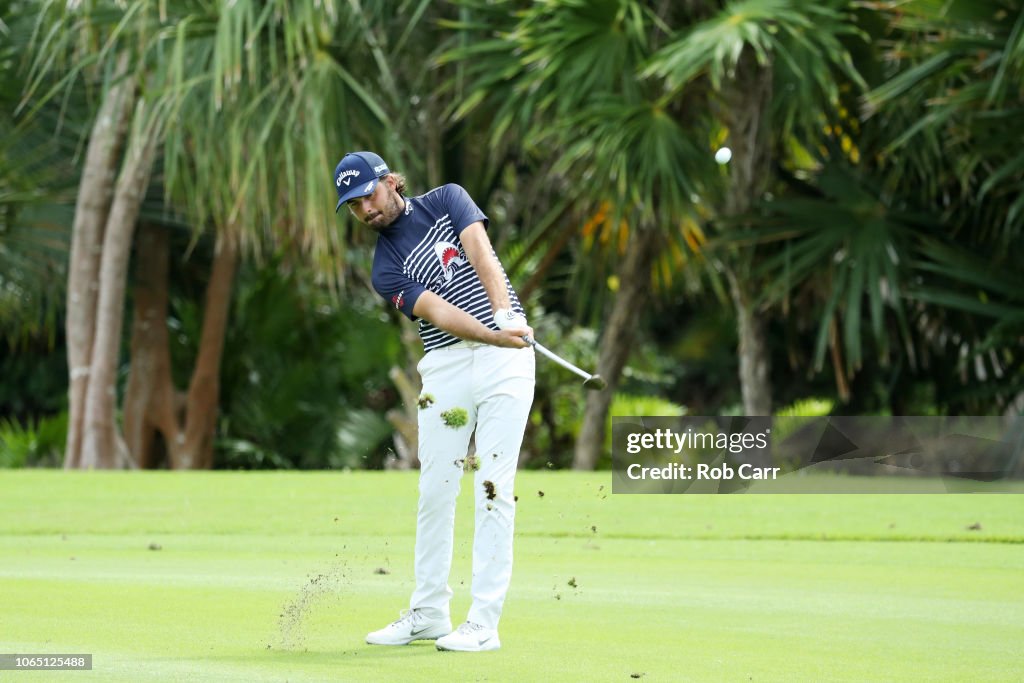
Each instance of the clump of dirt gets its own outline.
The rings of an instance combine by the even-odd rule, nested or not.
[[[157,543],[153,542],[149,544],[148,549],[151,551],[157,551],[162,550],[162,546]]]
[[[483,487],[486,493],[486,498],[489,500],[494,500],[496,497],[496,493],[494,484],[489,480],[485,480],[483,483]]]
[[[575,577],[571,577],[568,581],[567,584],[569,587],[576,588],[578,587],[578,585]]]
[[[596,525],[593,525],[589,528],[591,528],[592,533],[597,533],[597,529]]]
[[[457,407],[442,412],[440,416],[446,426],[456,429],[466,426],[468,423],[468,413],[465,408]]]
[[[280,648],[286,650],[297,650],[306,644],[306,636],[304,631],[305,623],[313,612],[319,608],[328,598],[335,597],[343,584],[348,578],[348,572],[344,562],[338,562],[323,571],[308,575],[306,582],[300,589],[297,595],[284,604],[280,613],[278,623]]]
[[[542,490],[538,490],[538,492],[537,493],[539,498],[542,498],[546,495],[545,494]]]
[[[486,506],[486,508],[488,511],[492,511],[494,508],[494,506],[490,503],[489,502]]]
[[[980,522],[975,522],[975,523],[966,527],[967,530],[971,530],[975,531],[983,529],[982,528],[982,526]]]
[[[423,410],[428,408],[435,403],[435,399],[433,395],[428,393],[424,393],[419,397],[417,402],[419,409]]]
[[[466,457],[463,465],[464,472],[474,472],[480,470],[480,462],[478,458],[475,454],[473,454]]]
[[[514,495],[514,502],[518,502],[519,498],[518,495]]]
[[[381,567],[379,567],[374,570],[374,574],[379,575],[387,575],[391,573],[387,568]]]

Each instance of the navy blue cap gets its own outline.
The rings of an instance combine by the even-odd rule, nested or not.
[[[372,152],[362,151],[347,154],[338,164],[334,172],[334,176],[338,197],[337,212],[344,203],[353,198],[367,196],[375,190],[379,178],[390,173],[387,165],[381,157]]]

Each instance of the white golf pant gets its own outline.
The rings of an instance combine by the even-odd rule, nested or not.
[[[448,584],[453,552],[455,509],[470,438],[475,427],[478,470],[472,472],[475,506],[475,530],[473,548],[472,604],[467,620],[496,629],[511,577],[515,505],[513,486],[523,436],[533,398],[535,378],[534,349],[509,349],[463,341],[456,345],[428,352],[417,366],[424,384],[418,420],[419,457],[421,464],[415,557],[416,588],[410,602],[411,609],[425,609],[438,616],[449,616],[449,603],[453,593]],[[464,408],[467,420],[463,426],[451,426],[451,414],[445,419],[446,410]],[[434,401],[424,408],[428,395]]]

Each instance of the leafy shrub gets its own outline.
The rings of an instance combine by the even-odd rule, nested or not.
[[[0,420],[0,468],[43,467],[55,467],[61,464],[67,436],[68,414],[64,412],[54,416],[41,419],[34,423],[30,421],[24,426],[12,418]]]
[[[535,396],[523,448],[527,455],[526,468],[559,468],[571,466],[575,440],[581,427],[585,404],[585,393],[580,387],[582,381],[559,366],[537,354]],[[593,330],[582,328],[571,328],[558,316],[546,313],[538,306],[532,306],[530,324],[534,329],[537,340],[582,369],[594,367],[597,357],[597,335]]]
[[[397,362],[401,349],[398,334],[379,301],[357,293],[340,300],[319,289],[308,274],[268,265],[262,269],[244,268],[238,281],[222,368],[221,416],[216,444],[215,467],[231,469],[380,467],[386,457],[392,431],[383,414],[398,401],[386,372]],[[198,336],[199,314],[186,310],[180,315],[182,336],[191,344]],[[178,352],[188,358],[187,349]]]
[[[835,404],[834,400],[814,397],[796,401],[793,403],[777,410],[775,415],[785,417],[798,417],[802,416],[811,417],[820,417],[829,415],[832,411]]]

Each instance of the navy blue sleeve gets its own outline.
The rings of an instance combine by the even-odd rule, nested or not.
[[[411,320],[416,320],[413,311],[415,304],[419,297],[426,289],[423,285],[405,276],[399,268],[378,264],[376,257],[372,274],[372,284],[377,293],[399,310]]]
[[[488,227],[489,219],[475,203],[464,188],[456,184],[447,184],[440,188],[440,197],[451,220],[453,229],[457,235],[470,225],[478,221],[483,222],[485,228]]]

